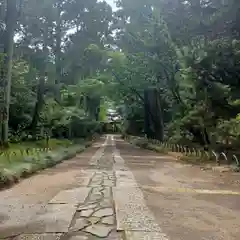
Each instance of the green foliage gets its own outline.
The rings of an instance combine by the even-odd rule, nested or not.
[[[73,142],[67,139],[51,139],[47,141],[45,140],[40,140],[33,142],[15,143],[11,143],[8,149],[4,150],[1,151],[0,156],[0,168],[6,167],[6,165],[17,163],[22,161],[22,159],[29,156],[36,157],[40,154],[40,153],[48,151],[50,149],[56,150],[63,147],[69,147],[74,144],[73,143]]]
[[[45,153],[40,153],[28,156],[22,156],[20,159],[15,156],[14,161],[9,162],[5,162],[1,161],[0,168],[0,188],[8,186],[13,184],[17,182],[22,178],[27,177],[38,171],[46,168],[51,167],[63,161],[74,157],[77,153],[81,152],[85,149],[85,145],[84,144],[80,145],[74,145],[70,147],[68,146],[67,148],[63,146],[59,149],[58,147],[57,151],[52,151]]]
[[[237,99],[239,92],[237,80],[237,77],[240,73],[238,68],[239,56],[239,41],[225,38],[225,39],[210,41],[206,43],[201,43],[196,46],[186,47],[183,50],[178,56],[182,65],[180,70],[181,74],[181,78],[179,79],[179,91],[181,99],[182,99],[185,111],[177,117],[182,129],[192,134],[197,130],[202,133],[196,140],[197,142],[207,134],[208,141],[204,138],[202,143],[209,144],[218,141],[222,142],[221,133],[219,133],[220,128],[219,122],[234,122],[237,115],[240,110]],[[179,127],[179,123],[175,125],[178,130]]]
[[[220,1],[195,1],[147,1],[131,1],[119,0],[118,5],[121,9],[115,13],[115,26],[118,30],[116,40],[122,51],[120,56],[125,55],[124,61],[112,66],[118,74],[121,80],[116,85],[119,90],[119,98],[123,99],[128,117],[143,119],[144,111],[142,98],[144,89],[151,87],[155,87],[160,90],[161,107],[165,129],[165,138],[173,142],[180,142],[184,144],[210,145],[214,148],[217,143],[234,145],[238,142],[239,130],[237,117],[240,111],[239,100],[239,32],[234,23],[239,16],[239,4],[235,1],[225,1],[225,5]]]
[[[112,19],[112,9],[107,3],[94,0],[89,1],[55,0],[35,1],[26,0],[22,1],[22,5],[17,7],[20,11],[17,20],[14,48],[12,76],[11,87],[9,119],[8,124],[10,128],[8,135],[10,141],[16,142],[30,138],[31,139],[44,138],[45,134],[61,137],[61,133],[56,132],[61,128],[66,132],[65,137],[75,137],[71,128],[75,129],[79,126],[76,136],[88,137],[88,133],[93,134],[89,129],[89,122],[94,125],[93,129],[98,129],[96,121],[99,117],[100,105],[104,100],[108,88],[103,85],[109,80],[105,73],[107,56],[105,46],[110,36],[109,25]],[[9,29],[4,30],[4,15],[8,15],[5,6],[1,1],[0,8],[1,12],[0,23],[0,36],[5,35]],[[5,42],[0,38],[0,48],[6,49]],[[0,68],[4,66],[3,55],[1,53]]]
[[[138,134],[142,134],[147,122],[147,114],[156,119],[150,122],[148,128],[158,135],[156,126],[160,123],[164,131],[165,138],[174,142],[180,142],[214,146],[217,142],[237,143],[239,139],[238,115],[240,111],[239,94],[240,53],[239,28],[237,24],[239,17],[239,3],[235,0],[220,1],[172,0],[159,1],[155,0],[117,0],[118,10],[113,13],[111,8],[105,1],[89,0],[48,0],[42,1],[24,0],[16,21],[12,76],[11,86],[9,120],[9,140],[16,142],[30,138],[44,138],[45,134],[55,137],[73,138],[78,137],[89,137],[96,131],[101,132],[102,125],[98,122],[107,120],[107,110],[112,107],[118,111],[125,121],[127,130],[132,130]],[[6,12],[4,1],[0,1],[0,44],[5,48],[6,41],[2,40],[8,30],[4,28]],[[150,100],[145,98],[144,92],[155,88],[157,95]],[[0,67],[4,65],[3,54],[0,54]]]
[[[106,121],[107,119],[107,108],[106,104],[103,103],[105,102],[101,103],[100,108],[99,117],[99,121]]]

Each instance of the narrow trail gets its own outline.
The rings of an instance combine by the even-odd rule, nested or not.
[[[98,239],[121,240],[193,240],[240,240],[240,192],[239,185],[231,184],[216,173],[204,172],[197,168],[179,163],[169,157],[135,147],[125,142],[117,136],[107,135],[83,153],[70,160],[56,166],[21,182],[13,188],[0,192],[0,239],[23,240],[93,240]],[[230,178],[234,182],[238,179],[239,175]]]

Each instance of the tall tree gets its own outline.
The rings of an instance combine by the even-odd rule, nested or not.
[[[6,25],[3,37],[4,51],[4,58],[3,63],[1,66],[0,76],[1,88],[1,98],[0,96],[1,104],[0,115],[1,115],[0,119],[1,123],[1,142],[4,147],[8,147],[8,137],[9,131],[8,127],[9,117],[9,112],[11,96],[11,89],[12,67],[12,62],[14,46],[14,34],[16,26],[17,18],[17,0],[7,0],[7,6],[5,23]]]

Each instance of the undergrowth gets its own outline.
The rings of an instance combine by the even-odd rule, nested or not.
[[[150,143],[149,143],[146,138],[146,140],[140,139],[133,139],[129,141],[131,142],[131,143],[142,148],[150,150],[161,153],[167,153],[166,149],[164,149],[164,147]]]
[[[74,144],[69,141],[65,141],[65,140],[61,142],[56,140],[51,141],[52,150],[45,151],[33,151],[33,147],[29,155],[22,155],[19,148],[24,148],[28,145],[22,146],[18,145],[18,148],[14,148],[17,154],[10,155],[5,154],[0,157],[0,188],[8,186],[18,182],[22,178],[27,177],[38,171],[46,168],[51,167],[63,161],[74,157],[78,153],[82,152],[85,148],[90,146],[92,142],[83,143],[81,140],[81,144]],[[11,152],[13,148],[11,148],[7,151]],[[41,146],[41,142],[39,142],[39,146]]]

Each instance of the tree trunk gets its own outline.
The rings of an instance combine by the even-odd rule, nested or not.
[[[149,92],[150,91],[146,90],[144,92],[144,107],[145,111],[144,122],[144,128],[145,134],[146,134],[148,138],[153,138],[153,133],[151,129],[151,123],[150,119],[151,117],[149,113],[150,112],[149,99]]]
[[[6,22],[6,29],[4,35],[4,62],[1,71],[0,75],[0,79],[2,87],[1,95],[1,143],[4,147],[8,147],[8,138],[9,128],[8,124],[9,120],[9,112],[11,96],[11,89],[12,67],[12,63],[14,44],[14,32],[17,19],[17,17],[16,0],[8,0],[7,3],[7,10],[5,24]]]
[[[39,121],[40,117],[40,113],[43,107],[44,103],[44,99],[45,81],[45,75],[42,75],[39,80],[38,88],[37,93],[37,100],[35,106],[32,120],[31,124],[29,128],[34,132],[36,132],[37,125]]]
[[[145,127],[146,133],[148,137],[157,139],[161,141],[163,141],[164,133],[163,114],[160,96],[159,91],[155,88],[151,89],[149,89],[145,91]]]
[[[86,96],[86,110],[89,114],[89,117],[94,120],[98,121],[99,120],[99,116],[100,102],[100,98],[96,97],[92,97],[92,98],[88,96]]]
[[[34,109],[32,121],[30,125],[29,129],[33,131],[34,135],[36,134],[36,131],[38,123],[40,119],[40,114],[42,109],[44,105],[44,94],[45,90],[46,72],[47,60],[46,60],[48,56],[47,41],[47,29],[45,29],[44,36],[43,56],[43,64],[40,73],[40,77],[37,92],[37,97],[35,107]]]
[[[56,32],[56,48],[55,52],[56,66],[56,72],[55,89],[56,89],[55,98],[57,102],[60,102],[61,100],[60,86],[62,74],[61,59],[61,1],[58,1],[57,5],[58,11],[57,21]]]

